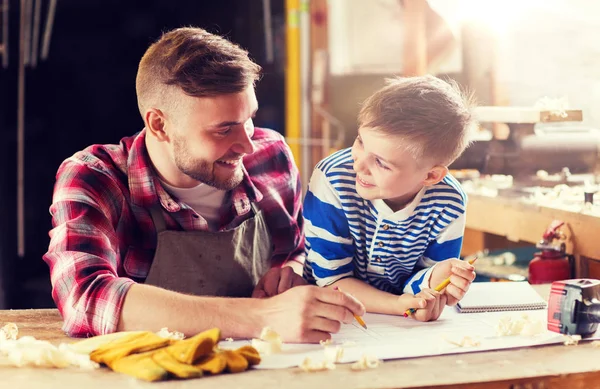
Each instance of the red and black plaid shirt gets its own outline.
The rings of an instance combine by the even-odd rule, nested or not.
[[[156,231],[149,212],[150,207],[158,203],[162,205],[168,230],[208,230],[207,222],[186,204],[180,203],[163,189],[147,154],[144,130],[134,136],[123,138],[119,145],[93,145],[65,160],[59,168],[50,211],[54,227],[50,232],[51,241],[44,259],[50,268],[53,298],[64,319],[64,329],[70,336],[84,336],[110,333],[116,330],[124,297],[132,283],[144,281],[151,266],[156,246]],[[304,252],[301,187],[297,168],[283,137],[274,131],[256,128],[253,139],[257,151],[243,158],[244,178],[241,184],[229,193],[221,211],[220,231],[235,227],[251,215],[251,202],[256,202],[263,211],[274,245],[272,266],[280,266],[289,260],[302,261]]]

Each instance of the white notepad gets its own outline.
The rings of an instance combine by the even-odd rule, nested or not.
[[[546,301],[534,290],[528,282],[474,282],[470,287],[463,299],[457,305],[458,311],[462,313],[501,311],[529,310],[538,309],[544,309],[547,305]]]

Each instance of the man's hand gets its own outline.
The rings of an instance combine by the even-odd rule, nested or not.
[[[293,268],[287,266],[270,269],[260,280],[256,286],[252,294],[252,298],[260,298],[271,297],[280,294],[293,287],[307,284],[307,282],[299,275],[294,272]]]
[[[332,333],[337,333],[341,327],[341,323],[351,323],[354,319],[354,315],[362,315],[366,312],[364,306],[357,300],[348,294],[329,288],[322,288],[307,285],[291,289],[283,293],[271,298],[260,300],[262,307],[260,314],[265,324],[281,335],[284,342],[316,343],[322,340],[330,339]]]
[[[437,320],[441,314],[447,302],[447,298],[446,294],[438,292],[432,289],[423,289],[415,295],[408,294],[404,294],[398,297],[398,300],[400,304],[400,310],[403,314],[407,309],[414,308],[418,310],[411,316],[418,321],[430,321]]]
[[[457,259],[450,259],[437,263],[432,272],[429,284],[431,288],[434,288],[448,277],[450,277],[450,284],[446,287],[445,292],[447,296],[447,305],[452,306],[462,299],[468,290],[476,275],[474,270],[474,266],[465,261]]]

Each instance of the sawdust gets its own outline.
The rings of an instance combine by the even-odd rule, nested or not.
[[[582,339],[581,335],[565,335],[565,339],[564,344],[566,346],[574,346],[578,345],[579,341]]]
[[[465,336],[460,339],[445,338],[446,342],[455,345],[459,347],[476,347],[481,345],[480,341],[469,336]]]
[[[299,366],[303,371],[308,372],[317,372],[324,371],[333,370],[337,367],[334,363],[326,360],[319,362],[313,362],[308,356]]]
[[[0,329],[0,342],[7,340],[16,340],[18,336],[18,328],[16,324],[14,323],[8,323],[1,328]]]
[[[600,348],[600,341],[594,341],[591,343],[592,347]]]
[[[230,338],[226,338],[225,341],[229,342],[233,342],[234,340],[235,339],[228,337]]]
[[[166,339],[178,340],[182,340],[186,337],[183,333],[175,331],[171,332],[167,327],[163,327],[160,331],[156,333],[159,336]]]
[[[326,339],[328,340],[323,340],[319,341],[320,345],[322,346],[326,346],[332,344],[332,339]]]
[[[326,346],[324,349],[325,358],[326,360],[334,363],[338,363],[342,360],[344,353],[344,348],[340,346]]]
[[[77,367],[90,370],[99,368],[98,364],[90,360],[89,356],[78,353],[74,351],[66,344],[61,344],[57,347],[47,341],[42,341],[30,336],[26,336],[15,340],[11,339],[0,342],[0,353],[6,356],[10,364],[16,367],[29,367],[58,368]]]
[[[265,327],[262,331],[259,339],[252,339],[252,345],[260,354],[269,355],[279,353],[282,351],[282,340],[279,334],[271,329],[270,327]]]
[[[367,355],[363,355],[360,360],[356,362],[351,365],[351,369],[354,371],[357,371],[369,369],[373,369],[378,367],[384,362],[373,356]]]
[[[522,314],[519,318],[511,315],[507,315],[501,318],[496,325],[496,332],[497,336],[512,336],[516,335],[529,336],[534,336],[543,333],[545,330],[544,324],[541,320],[535,319],[526,314]]]

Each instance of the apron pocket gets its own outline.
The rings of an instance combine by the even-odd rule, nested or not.
[[[127,275],[133,278],[145,279],[149,272],[153,260],[154,250],[142,249],[130,246],[123,261],[124,270]]]

